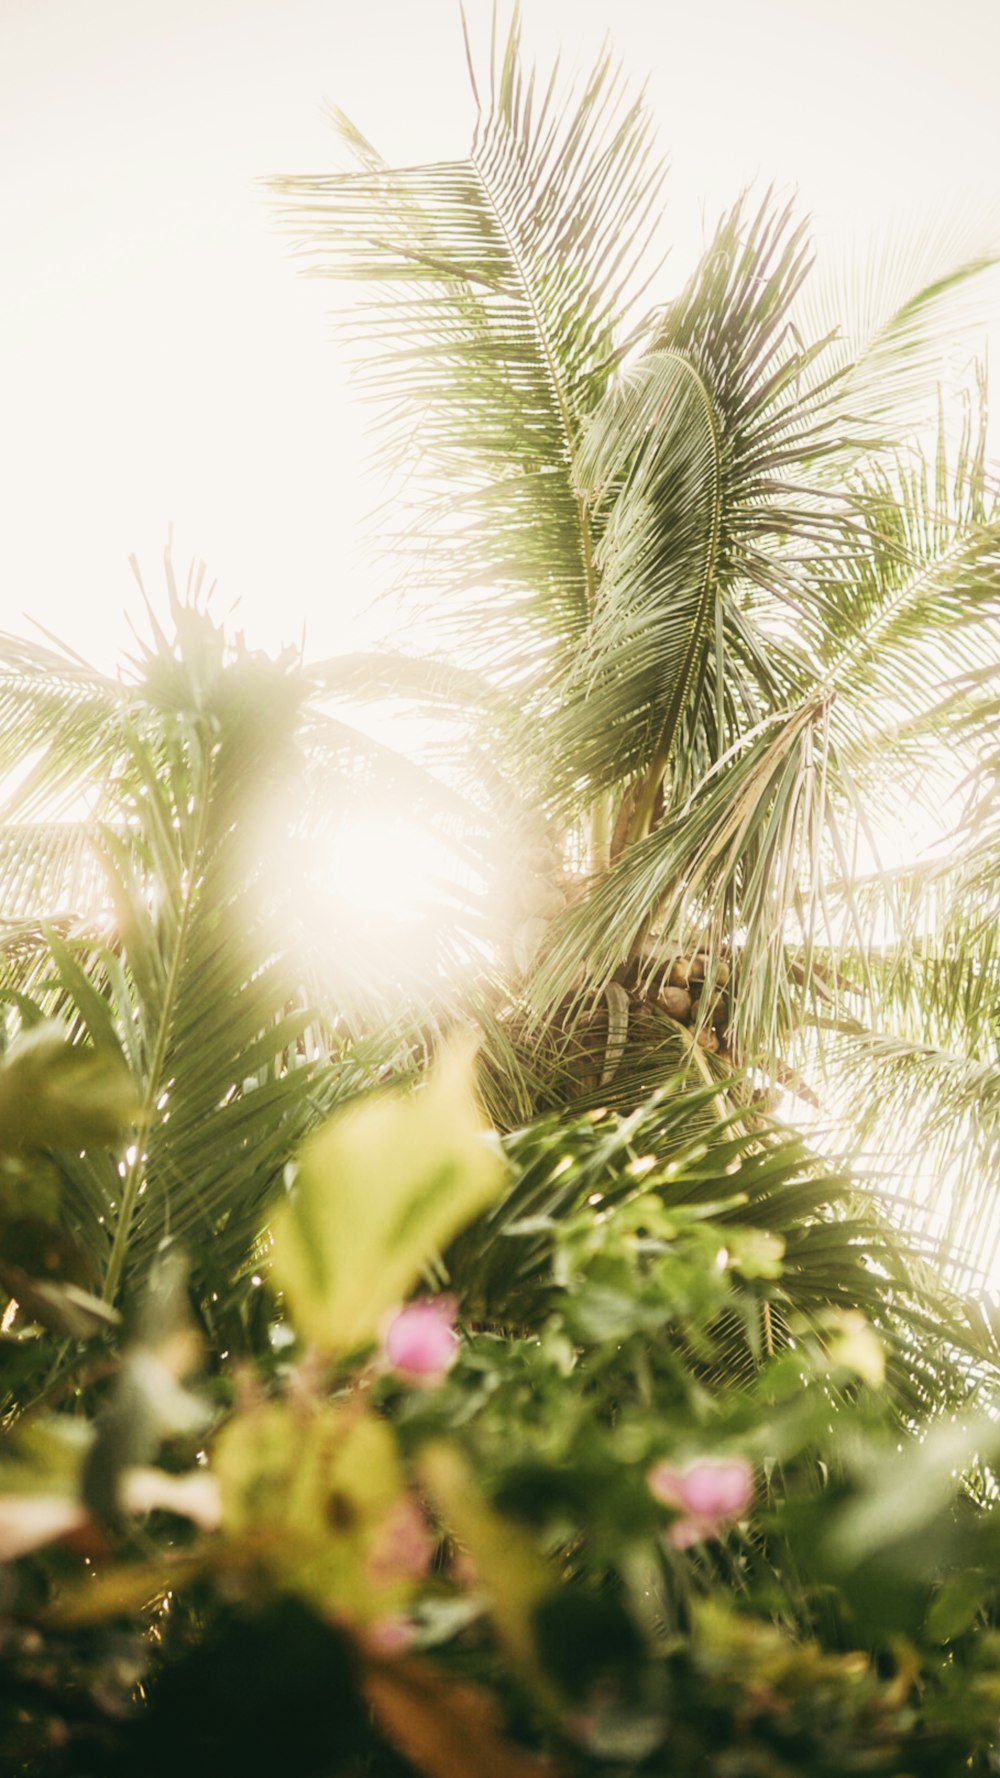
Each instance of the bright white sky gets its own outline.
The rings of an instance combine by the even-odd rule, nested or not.
[[[32,617],[108,667],[129,641],[125,612],[140,615],[127,557],[136,551],[154,599],[162,592],[159,560],[170,520],[178,565],[201,555],[219,581],[218,612],[234,606],[250,641],[266,648],[303,638],[312,656],[354,645],[374,631],[361,615],[376,583],[360,524],[376,493],[361,473],[365,420],[349,389],[327,315],[332,287],[298,278],[257,179],[275,172],[332,170],[339,152],[320,110],[324,99],[340,103],[388,158],[410,161],[465,152],[472,118],[455,0],[0,0],[0,237],[5,252],[0,335],[0,627],[24,634]],[[705,229],[748,180],[795,185],[826,236],[837,239],[982,198],[984,213],[997,196],[1000,5],[988,0],[701,0],[524,0],[525,40],[544,64],[561,42],[568,64],[590,65],[606,29],[637,82],[643,79],[673,164],[665,232],[676,244],[670,277],[685,275]],[[467,0],[473,33],[485,33],[491,0]]]

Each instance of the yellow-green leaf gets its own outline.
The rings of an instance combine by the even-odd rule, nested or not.
[[[295,1592],[323,1610],[337,1610],[362,1623],[403,1606],[413,1591],[414,1575],[403,1566],[399,1571],[378,1559],[405,1488],[390,1426],[353,1404],[261,1402],[237,1415],[219,1434],[212,1467],[220,1488],[222,1532],[234,1554],[242,1549],[248,1566],[263,1568],[283,1590]]]
[[[296,1324],[305,1337],[326,1351],[351,1351],[373,1339],[383,1316],[410,1294],[434,1258],[455,1234],[501,1193],[506,1175],[503,1160],[483,1125],[475,1099],[471,1050],[466,1044],[445,1052],[424,1087],[410,1093],[385,1092],[339,1114],[304,1147],[293,1192],[273,1223],[273,1271],[276,1284],[284,1290]]]
[[[33,1148],[114,1146],[138,1111],[135,1086],[121,1056],[108,1050],[98,1050],[70,1043],[63,1028],[51,1021],[22,1033],[0,1066],[0,1155],[13,1156]]]
[[[782,1275],[785,1244],[783,1237],[774,1232],[763,1229],[742,1228],[726,1232],[732,1268],[747,1279],[777,1279]]]
[[[885,1366],[884,1351],[877,1334],[860,1310],[832,1311],[829,1318],[831,1334],[827,1352],[828,1360],[833,1367],[850,1370],[875,1390],[884,1382]]]
[[[460,1452],[441,1441],[424,1449],[418,1462],[419,1475],[441,1519],[467,1551],[490,1598],[490,1610],[498,1632],[513,1658],[538,1681],[537,1658],[532,1616],[539,1602],[553,1587],[554,1577],[536,1548],[516,1526],[497,1515],[479,1495],[472,1472]]]

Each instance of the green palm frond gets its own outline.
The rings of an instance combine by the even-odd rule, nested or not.
[[[818,701],[763,724],[709,774],[691,798],[642,841],[631,845],[591,893],[556,925],[534,987],[540,1009],[560,1001],[578,980],[581,958],[586,959],[588,983],[600,990],[642,946],[654,921],[675,955],[687,951],[693,935],[711,950],[714,963],[726,948],[740,970],[732,1022],[736,1053],[779,1055],[799,997],[803,958],[816,943],[816,925],[825,910],[813,863],[824,856],[824,837],[837,826],[828,786],[829,724],[827,704]]]
[[[396,699],[437,716],[450,714],[467,722],[471,710],[490,708],[496,691],[488,678],[449,660],[392,653],[387,650],[346,654],[308,665],[309,680],[338,697],[355,698],[365,703],[384,698]]]
[[[599,992],[643,942],[651,927],[674,936],[680,951],[694,938],[728,948],[742,963],[732,1026],[743,1056],[780,1053],[796,1020],[814,949],[836,976],[838,951],[865,981],[866,965],[858,951],[878,928],[882,945],[891,930],[904,946],[910,941],[897,891],[865,896],[851,887],[856,832],[872,846],[886,806],[899,797],[903,776],[926,772],[930,792],[940,794],[941,754],[933,720],[951,671],[1000,646],[1000,531],[979,474],[980,451],[967,452],[950,475],[942,445],[935,463],[873,471],[867,494],[854,503],[865,519],[850,550],[821,552],[810,566],[818,584],[812,641],[790,657],[799,682],[783,710],[750,666],[738,740],[717,760],[695,744],[694,724],[682,733],[685,768],[702,772],[684,801],[670,797],[651,836],[631,846],[556,927],[538,984],[539,1003],[558,1005],[578,980],[582,964]],[[726,662],[721,683],[734,701],[740,681]],[[875,969],[865,1018],[880,1019]],[[767,615],[750,607],[747,622],[766,637]]]
[[[620,77],[606,56],[571,103],[562,103],[553,83],[542,93],[522,67],[517,13],[504,46],[495,45],[469,159],[414,169],[388,170],[352,130],[341,129],[362,166],[353,174],[272,181],[286,218],[323,274],[365,280],[371,287],[362,337],[373,388],[388,404],[392,447],[417,466],[429,499],[420,524],[421,548],[436,544],[429,562],[435,600],[446,594],[448,628],[465,639],[465,655],[495,677],[514,676],[520,689],[539,685],[586,627],[594,601],[593,535],[577,472],[584,423],[602,396],[627,330],[648,229],[655,218],[662,170],[652,155],[643,105],[622,95]]]
[[[853,724],[852,752],[885,756],[887,742],[895,735],[901,750],[915,750],[922,732],[932,749],[938,745],[941,731],[940,705],[950,682],[1000,651],[1000,506],[982,474],[980,458],[961,453],[951,471],[942,435],[933,464],[917,456],[872,470],[857,496],[866,532],[866,549],[820,577],[824,633],[819,647],[824,668],[838,695],[838,720]]]
[[[247,1259],[288,1160],[305,1131],[335,1100],[393,1072],[408,1071],[454,1015],[452,982],[477,954],[488,956],[493,932],[481,909],[474,813],[455,790],[338,718],[326,675],[231,648],[204,612],[173,597],[174,636],[160,629],[110,708],[98,821],[74,824],[9,824],[0,835],[8,893],[19,912],[0,929],[0,990],[8,1033],[43,1018],[56,1018],[72,1037],[123,1059],[142,1110],[127,1154],[60,1155],[61,1220],[90,1284],[114,1302],[126,1282],[144,1273],[163,1238],[179,1239],[193,1256],[198,1282]],[[366,956],[328,884],[330,829],[366,810],[381,797],[448,838],[464,873],[429,918],[426,953],[411,964],[402,948],[380,958],[369,930]],[[39,687],[55,768],[46,781],[57,790],[77,733],[71,702],[64,722]]]
[[[37,925],[40,917],[76,916],[102,901],[102,877],[95,853],[96,830],[93,824],[82,822],[7,823],[0,828],[0,945],[16,935],[18,926]]]
[[[114,937],[107,943],[62,938],[47,928],[47,977],[36,985],[36,1004],[102,1049],[119,1054],[131,1071],[142,1111],[125,1161],[99,1154],[61,1160],[65,1223],[92,1265],[107,1301],[116,1301],[127,1270],[146,1265],[167,1234],[214,1259],[244,1253],[292,1147],[311,1119],[319,1087],[315,1067],[299,1066],[297,1048],[310,1015],[289,1002],[295,981],[275,957],[255,877],[242,844],[250,800],[273,778],[288,748],[295,709],[294,684],[280,668],[265,673],[251,660],[220,672],[212,691],[154,722],[131,720],[124,730],[126,781],[120,830],[104,827],[100,847],[114,915]],[[159,661],[168,670],[179,692],[180,663]]]
[[[749,219],[741,203],[724,219],[690,285],[655,324],[648,351],[606,397],[585,437],[582,468],[598,534],[598,596],[591,629],[547,728],[554,771],[594,794],[641,773],[630,835],[642,837],[666,774],[667,801],[683,796],[749,723],[751,727],[788,674],[788,651],[756,647],[751,607],[755,591],[778,607],[800,593],[801,557],[837,535],[844,517],[805,486],[813,462],[832,448],[821,392],[803,395],[803,377],[823,345],[802,350],[789,327],[789,307],[810,263],[804,231],[768,201]],[[704,695],[712,675],[716,696]]]
[[[869,241],[825,264],[799,295],[794,320],[806,337],[830,336],[830,348],[823,358],[823,372],[836,378],[835,398],[847,448],[865,451],[882,440],[896,446],[900,439],[935,426],[940,387],[964,383],[1000,300],[1000,218],[970,214],[959,206],[949,217],[916,228],[884,227]]]
[[[121,686],[90,668],[74,654],[9,636],[0,636],[0,787],[4,818],[31,821],[33,817],[49,820],[83,797],[94,801],[113,762],[119,742],[119,725],[125,700]]]
[[[986,1295],[995,1291],[995,1265],[1000,1246],[1000,1200],[995,1192],[1000,1152],[1000,1061],[994,1044],[988,1056],[862,1029],[827,1036],[824,1048],[827,1143],[850,1155],[861,1172],[880,1186],[899,1223],[926,1241],[935,1270],[967,1289]]]

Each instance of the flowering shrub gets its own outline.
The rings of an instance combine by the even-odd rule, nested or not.
[[[466,1058],[451,1056],[418,1095],[375,1098],[338,1119],[304,1151],[290,1197],[274,1217],[270,1338],[254,1359],[206,1379],[177,1264],[166,1264],[88,1419],[51,1409],[14,1429],[0,1474],[0,1535],[7,1543],[5,1646],[10,1679],[0,1723],[12,1773],[214,1775],[226,1769],[460,1778],[470,1756],[497,1778],[559,1778],[576,1773],[832,1778],[874,1772],[942,1778],[989,1770],[1000,1707],[1000,1644],[991,1629],[1000,1543],[987,1480],[1000,1445],[994,1413],[953,1415],[904,1437],[891,1290],[878,1332],[858,1310],[807,1293],[808,1244],[799,1239],[793,1275],[776,1211],[781,1168],[800,1199],[802,1151],[786,1140],[746,1144],[700,1142],[636,1167],[634,1118],[513,1139],[506,1165],[477,1120]],[[508,1323],[470,1260],[483,1213],[506,1257]],[[552,1170],[569,1193],[543,1213],[525,1202]],[[376,1176],[380,1196],[369,1224],[358,1221]],[[448,1265],[449,1288],[433,1295],[428,1278]],[[960,1365],[949,1372],[955,1408],[963,1392]],[[991,1375],[980,1354],[978,1394]]]

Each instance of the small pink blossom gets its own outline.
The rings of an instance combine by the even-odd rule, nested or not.
[[[751,1467],[744,1459],[706,1459],[695,1460],[681,1469],[665,1461],[654,1465],[648,1473],[647,1482],[654,1497],[664,1505],[677,1509],[680,1516],[671,1524],[666,1535],[669,1546],[679,1549],[688,1547],[693,1543],[717,1537],[746,1511],[752,1498],[753,1484]]]
[[[409,1304],[397,1312],[385,1327],[382,1340],[382,1356],[384,1364],[409,1382],[428,1387],[439,1382],[453,1365],[457,1354],[458,1340],[454,1327],[455,1301],[449,1295]]]

